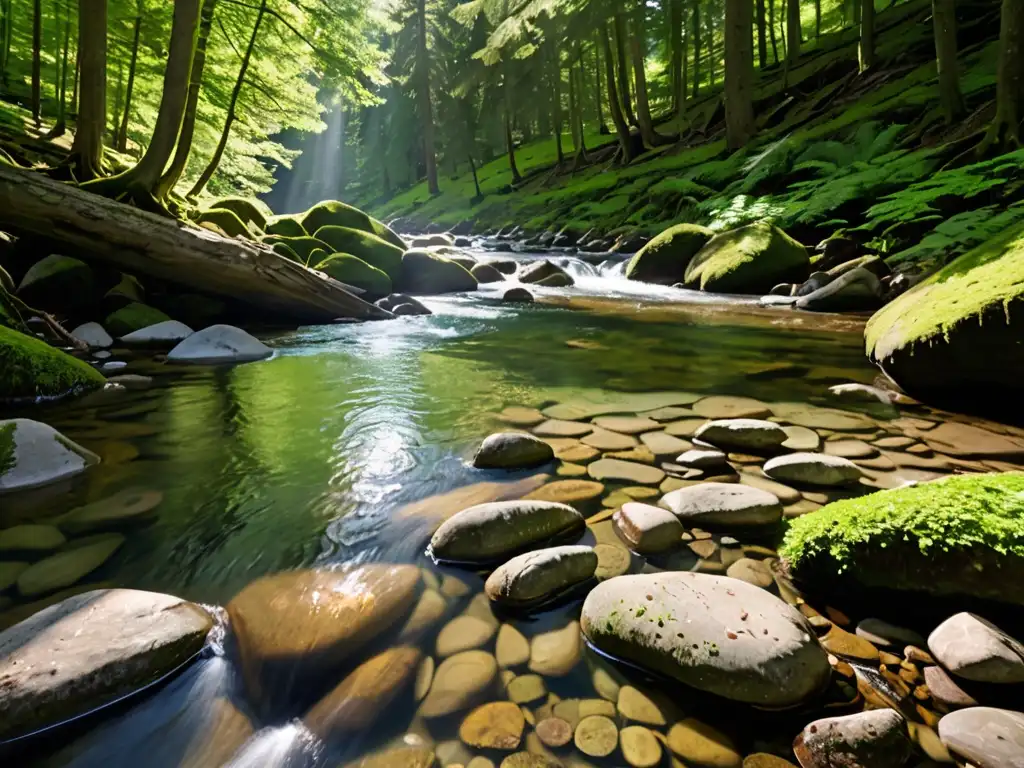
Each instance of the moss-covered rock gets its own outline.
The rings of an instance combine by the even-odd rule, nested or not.
[[[1024,473],[1010,473],[952,476],[941,480],[836,502],[792,521],[780,551],[795,579],[815,589],[877,588],[988,599],[1024,605]]]
[[[684,279],[687,267],[693,257],[707,244],[714,234],[710,229],[698,225],[684,223],[672,227],[662,232],[643,247],[631,259],[625,272],[628,279],[669,285],[680,282]]]
[[[241,237],[247,239],[253,239],[253,235],[239,216],[232,211],[225,209],[216,208],[201,212],[196,219],[197,224],[213,224],[230,237]]]
[[[963,255],[878,311],[864,330],[867,355],[908,392],[917,397],[953,401],[982,395],[988,399],[1003,393],[1017,402],[1024,375],[1024,228],[1015,228]]]
[[[365,290],[367,294],[366,298],[374,299],[391,294],[392,282],[387,274],[356,257],[346,254],[337,253],[330,256],[316,264],[314,268],[321,271],[342,282]]]
[[[323,201],[310,209],[303,215],[301,221],[307,232],[315,233],[323,227],[334,226],[344,227],[370,233],[404,251],[407,247],[406,243],[386,225],[359,209],[339,201]]]
[[[303,237],[309,234],[303,227],[299,220],[298,216],[290,215],[274,216],[268,219],[266,227],[264,228],[266,233],[286,237]]]
[[[278,245],[285,245],[293,255],[295,260],[302,264],[306,264],[311,261],[311,255],[315,250],[319,249],[329,253],[333,251],[330,245],[316,238],[308,236],[298,237],[290,237],[272,236],[263,238],[264,243],[269,244],[276,250]],[[281,253],[288,258],[293,258],[287,253]]]
[[[114,286],[108,290],[104,296],[104,306],[115,309],[132,302],[144,303],[145,291],[140,281],[132,275],[122,273]]]
[[[402,260],[401,273],[398,283],[398,289],[404,292],[421,295],[430,295],[477,290],[477,279],[462,266],[429,250],[413,249],[406,252]]]
[[[403,250],[373,234],[362,230],[338,226],[327,226],[316,230],[315,238],[329,245],[331,253],[343,253],[355,256],[374,267],[386,273],[394,282],[398,279],[401,271]]]
[[[18,288],[17,295],[27,304],[38,309],[57,312],[64,315],[93,304],[95,299],[96,281],[93,270],[84,262],[78,259],[56,254],[46,257],[32,266],[24,276]]]
[[[102,387],[105,381],[103,376],[87,364],[37,339],[7,328],[0,326],[0,400],[61,396],[74,391],[84,391]]]
[[[692,258],[685,272],[684,281],[687,287],[710,292],[764,294],[780,283],[801,282],[808,277],[810,263],[807,249],[780,229],[768,222],[756,222],[715,236]]]
[[[149,326],[168,321],[172,319],[162,311],[141,303],[133,302],[109,315],[103,324],[109,333],[116,338],[120,337]]]
[[[271,214],[267,206],[256,200],[234,197],[227,197],[215,201],[207,207],[211,209],[223,209],[231,211],[243,222],[247,224],[252,224],[262,230],[266,228],[268,218]]]

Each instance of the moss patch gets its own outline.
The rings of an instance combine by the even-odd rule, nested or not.
[[[0,424],[0,477],[7,473],[14,465],[15,443],[14,435],[16,427],[15,423],[12,421],[5,424]]]
[[[693,258],[686,269],[685,280],[688,287],[723,293],[767,293],[776,283],[793,282],[806,277],[809,271],[809,257],[806,248],[777,227],[767,222],[758,222],[714,236]]]
[[[680,224],[669,228],[658,235],[633,256],[626,269],[626,277],[633,280],[669,284],[682,281],[690,260],[706,245],[713,235],[712,231],[702,226],[691,224]]]
[[[171,320],[169,316],[159,310],[144,304],[133,302],[111,314],[106,319],[103,325],[112,336],[118,338],[146,327]]]
[[[401,270],[403,250],[391,244],[371,233],[347,227],[335,226],[327,226],[317,230],[314,237],[328,244],[332,253],[342,253],[355,256],[374,267],[384,272],[394,281],[398,279]]]
[[[294,254],[298,262],[304,264],[310,261],[310,256],[315,250],[320,249],[330,252],[332,248],[328,244],[316,238],[308,236],[300,237],[291,237],[272,236],[263,238],[263,242],[271,245],[277,250],[276,246],[284,245]],[[286,257],[291,258],[287,253],[283,253]]]
[[[0,326],[0,400],[17,399],[33,399],[39,397],[58,397],[73,391],[93,389],[103,386],[105,380],[103,376],[85,363],[54,348],[42,341]]]
[[[217,200],[210,205],[208,209],[223,209],[233,212],[243,223],[251,223],[262,230],[266,228],[269,209],[258,201],[243,198],[230,197]]]
[[[296,216],[275,216],[268,220],[265,230],[268,234],[278,235],[286,237],[303,237],[308,234]]]
[[[232,211],[225,209],[215,208],[203,212],[195,219],[198,224],[214,224],[230,237],[241,237],[252,240],[253,236],[239,216]]]
[[[342,282],[365,290],[370,298],[382,297],[392,293],[392,282],[386,273],[368,264],[357,257],[346,254],[334,254],[316,264],[313,268],[324,272]]]

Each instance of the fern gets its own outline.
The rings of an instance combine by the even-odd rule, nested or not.
[[[951,260],[1024,220],[1024,204],[1016,203],[1007,209],[993,205],[957,214],[942,222],[916,244],[886,258],[889,263],[898,263],[910,261],[939,260],[944,263]]]

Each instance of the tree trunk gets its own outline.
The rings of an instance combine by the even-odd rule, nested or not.
[[[124,69],[122,60],[118,60],[116,87],[114,93],[114,101],[112,111],[112,124],[110,128],[110,133],[111,139],[116,139],[117,128],[121,112],[124,87]]]
[[[184,115],[174,156],[168,169],[159,181],[157,195],[161,199],[166,199],[180,179],[187,166],[191,150],[197,116],[198,105],[206,57],[206,49],[211,29],[217,0],[203,0],[202,5],[198,36],[195,49]]]
[[[595,93],[596,119],[598,128],[598,132],[602,134],[607,133],[607,128],[604,121],[603,107],[602,103],[603,97],[601,71],[601,60],[600,56],[599,45],[595,44],[594,49],[595,82],[596,88]]]
[[[508,104],[508,100],[506,97],[505,128],[505,136],[506,148],[512,179],[512,184],[516,184],[521,182],[522,178],[518,170],[515,157],[515,149],[512,128],[512,118]]]
[[[860,40],[858,49],[860,70],[862,73],[867,71],[873,67],[875,59],[875,19],[874,0],[862,0],[861,27]]]
[[[682,51],[683,55],[681,84],[680,105],[679,116],[681,117],[685,115],[686,108],[685,103],[689,93],[689,57],[688,53],[689,43],[689,29],[684,20],[683,31]]]
[[[999,65],[997,75],[997,113],[980,148],[983,153],[991,147],[1003,148],[1020,147],[1020,126],[1024,110],[1024,52],[1021,47],[1024,40],[1024,5],[1018,0],[1003,0],[1001,8]]]
[[[80,46],[81,40],[76,41],[75,65],[72,94],[70,110],[72,114],[78,115],[79,111],[79,91],[81,75],[81,48]]]
[[[616,13],[614,17],[616,47],[615,51],[617,66],[618,86],[622,110],[624,116],[630,124],[637,125],[637,120],[632,105],[630,91],[629,68],[627,63],[626,48],[626,21],[623,13]]]
[[[228,142],[232,125],[236,118],[237,101],[243,86],[259,31],[267,8],[267,0],[262,0],[249,42],[242,60],[239,72],[230,98],[224,127],[218,144],[210,161],[188,194],[188,198],[194,198],[200,194],[214,174],[222,158]]]
[[[200,6],[199,0],[175,0],[167,65],[165,70],[162,95],[152,138],[144,155],[135,167],[115,177],[91,183],[89,190],[120,199],[129,200],[142,207],[156,211],[163,210],[163,204],[158,195],[159,182],[172,155],[181,129],[187,100],[198,27]]]
[[[33,120],[37,127],[41,125],[41,55],[42,33],[42,0],[34,0],[33,5],[32,48],[31,75],[31,105]]]
[[[632,145],[629,126],[622,111],[617,91],[613,60],[613,52],[607,23],[602,23],[601,28],[601,35],[605,58],[605,75],[608,87],[608,96],[609,110],[618,135],[623,166],[633,160]]]
[[[645,68],[645,55],[644,50],[645,28],[643,16],[644,6],[639,6],[638,10],[634,13],[632,23],[632,33],[629,38],[629,44],[634,73],[636,90],[637,124],[643,141],[649,146],[653,147],[670,143],[670,139],[657,133],[654,126],[648,98]]]
[[[684,57],[683,40],[683,19],[682,0],[669,0],[668,10],[669,16],[669,36],[670,64],[669,68],[672,102],[672,110],[674,114],[681,114],[683,101],[685,101],[686,87],[683,78],[683,61]]]
[[[37,173],[0,165],[0,228],[37,235],[66,244],[81,258],[94,259],[139,276],[148,276],[174,284],[247,304],[255,314],[267,313],[275,319],[307,323],[325,323],[338,317],[387,318],[390,314],[348,293],[339,283],[280,256],[263,246],[224,237],[202,228],[183,227],[181,221],[165,218],[95,195]]]
[[[79,56],[81,64],[81,88],[76,131],[69,157],[69,161],[75,178],[81,182],[97,179],[103,172],[103,137],[106,115],[106,58],[107,36],[107,0],[79,0]]]
[[[580,157],[585,161],[587,149],[586,147],[584,114],[583,101],[583,95],[585,92],[584,84],[585,80],[583,63],[581,52],[576,72],[577,80],[576,86],[577,98],[577,129],[580,139]],[[572,76],[572,70],[570,70],[570,76]]]
[[[822,20],[822,7],[821,0],[815,0],[815,35],[816,39],[821,36]]]
[[[787,12],[786,36],[787,40],[787,58],[789,62],[794,63],[799,59],[802,40],[802,32],[800,12],[800,0],[787,0],[788,7]]]
[[[467,155],[474,183],[475,191],[475,200],[483,200],[483,195],[479,184],[476,166],[472,153],[468,151]]]
[[[561,76],[560,57],[556,40],[552,39],[551,47],[552,55],[552,76],[554,135],[556,144],[557,162],[560,164],[564,162],[564,149],[562,143],[561,86]]]
[[[957,26],[955,8],[955,0],[932,0],[934,30],[937,66],[939,77],[940,97],[947,124],[951,124],[964,113],[965,107],[959,83],[958,64]]]
[[[768,27],[774,64],[779,64],[779,57],[776,33],[775,24],[775,4],[776,0],[767,0],[768,4]]]
[[[7,73],[7,60],[9,48],[9,29],[12,23],[11,0],[0,0],[0,84],[7,86],[8,82]]]
[[[753,73],[752,26],[752,7],[749,0],[726,0],[725,37],[725,109],[727,145],[730,150],[737,150],[745,146],[756,131],[752,99]]]
[[[67,82],[69,55],[71,21],[70,16],[70,10],[69,8],[64,23],[64,36],[62,48],[62,59],[60,68],[59,99],[57,129],[63,134],[66,124],[67,90]]]
[[[717,62],[715,52],[715,47],[714,34],[715,28],[713,16],[710,12],[705,15],[707,51],[709,66],[709,87],[713,88],[716,81],[716,66]]]
[[[570,59],[568,84],[569,86],[569,113],[570,131],[574,154],[578,154],[580,150],[580,144],[581,138],[579,134],[577,116],[579,107],[577,97],[577,92],[575,82],[574,67]]]
[[[767,39],[766,28],[765,0],[756,0],[756,16],[759,68],[763,70],[768,66]]]
[[[693,97],[697,98],[699,91],[701,75],[700,59],[701,53],[701,25],[700,0],[693,0],[692,23],[692,40],[694,52],[693,57]]]
[[[119,152],[125,152],[127,148],[128,129],[131,111],[133,93],[138,57],[141,29],[143,18],[140,5],[134,23],[132,49],[127,80],[124,112],[115,145]]]
[[[417,0],[417,43],[416,64],[418,71],[418,96],[423,130],[424,152],[428,190],[431,195],[439,194],[439,188],[436,164],[435,150],[433,109],[430,90],[429,57],[427,47],[427,29],[426,0]]]

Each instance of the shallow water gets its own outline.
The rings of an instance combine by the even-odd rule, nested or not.
[[[169,592],[204,604],[224,605],[245,585],[265,574],[308,565],[332,567],[361,562],[408,562],[431,568],[422,551],[439,518],[460,501],[410,504],[474,484],[521,477],[473,469],[467,462],[479,440],[499,426],[495,416],[507,405],[544,406],[590,393],[678,391],[847,408],[888,423],[902,414],[890,404],[839,402],[827,387],[848,382],[871,383],[878,373],[863,357],[860,320],[762,309],[748,301],[634,284],[621,278],[621,262],[592,270],[574,259],[577,288],[538,290],[542,304],[526,307],[496,302],[497,287],[475,296],[428,299],[433,315],[376,323],[305,328],[267,338],[277,354],[265,362],[229,368],[176,369],[134,359],[127,370],[156,376],[155,387],[105,400],[95,397],[31,412],[105,459],[72,485],[3,499],[0,528],[28,521],[45,521],[83,503],[100,500],[127,488],[146,488],[163,494],[151,523],[126,531],[127,541],[114,557],[75,588],[101,584]],[[275,722],[249,739],[245,718],[224,701],[246,710],[229,641],[154,694],[33,746],[25,765],[48,757],[48,765],[215,765],[264,766],[338,764],[405,732],[413,709],[396,705],[370,734],[347,741],[340,753],[324,750],[300,725]],[[791,741],[793,731],[767,714],[731,732],[747,752],[772,735]],[[548,684],[564,698],[595,696],[584,664],[577,672]],[[578,601],[521,624],[527,635],[578,617]],[[25,615],[24,601],[0,595],[0,628]],[[430,733],[436,742],[457,739],[458,717]],[[918,407],[912,414],[939,421],[945,416]],[[474,591],[483,583],[475,574],[462,575]]]

